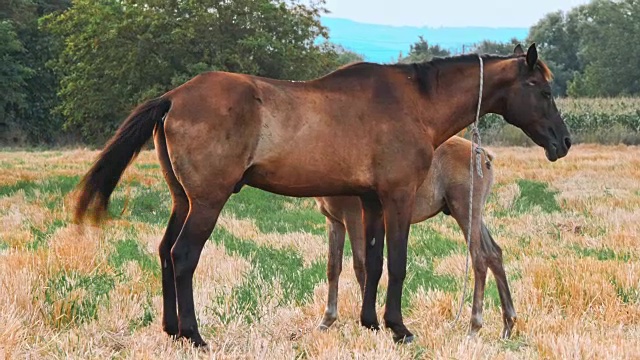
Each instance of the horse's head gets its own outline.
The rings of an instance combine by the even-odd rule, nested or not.
[[[521,46],[517,45],[514,51],[514,67],[508,71],[516,76],[510,76],[511,80],[510,85],[505,89],[502,115],[506,121],[520,128],[538,145],[544,148],[547,158],[551,161],[555,161],[559,158],[566,156],[571,145],[571,139],[565,123],[557,108],[551,92],[550,82],[552,77],[551,73],[545,64],[538,57],[538,53],[535,44],[532,44],[525,55]]]

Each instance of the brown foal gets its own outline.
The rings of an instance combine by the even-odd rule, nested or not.
[[[437,148],[434,153],[432,163],[425,180],[416,193],[414,208],[412,214],[411,225],[430,219],[442,211],[454,217],[466,238],[469,225],[469,191],[470,185],[469,163],[471,159],[471,142],[455,135]],[[493,239],[484,222],[482,212],[493,183],[492,156],[485,151],[482,155],[483,177],[479,177],[474,171],[471,232],[471,245],[470,249],[475,280],[471,321],[469,333],[474,336],[482,326],[483,302],[487,271],[489,267],[495,276],[502,307],[504,326],[501,335],[504,339],[509,337],[515,323],[516,315],[503,266],[502,251]],[[329,239],[329,252],[327,270],[329,289],[326,309],[319,328],[326,329],[334,323],[337,317],[338,283],[342,267],[345,233],[348,233],[352,248],[354,269],[362,294],[365,286],[365,243],[359,197],[337,196],[335,197],[316,197],[319,210],[326,216]]]
[[[401,312],[401,295],[406,272],[407,241],[416,191],[426,177],[435,148],[473,121],[478,100],[479,62],[476,55],[464,55],[416,64],[383,65],[368,63],[356,63],[337,70],[321,78],[305,82],[282,81],[235,73],[213,72],[202,74],[161,96],[137,107],[118,129],[81,182],[75,217],[79,222],[87,215],[99,218],[106,210],[110,196],[125,169],[149,138],[154,137],[156,151],[173,199],[173,207],[159,251],[162,269],[163,299],[163,330],[172,336],[185,337],[198,346],[206,345],[199,332],[195,315],[192,280],[202,249],[213,230],[221,210],[232,193],[247,185],[282,195],[302,197],[352,195],[361,197],[366,243],[366,276],[360,324],[376,330],[379,326],[375,310],[376,290],[382,271],[383,241],[387,235],[389,280],[384,319],[397,341],[410,341],[414,337],[404,324]],[[568,131],[550,93],[550,73],[533,44],[525,54],[519,45],[512,56],[484,56],[484,89],[480,114],[498,113],[510,123],[521,128],[537,144],[545,148],[548,160],[553,161],[566,155],[571,144]]]

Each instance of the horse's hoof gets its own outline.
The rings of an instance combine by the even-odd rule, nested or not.
[[[176,338],[179,333],[178,326],[176,325],[163,324],[163,326],[162,327],[164,332],[172,338]]]
[[[330,326],[331,325],[326,325],[323,323],[322,323],[318,325],[316,329],[319,331],[324,332],[328,331]]]
[[[413,334],[410,334],[406,335],[395,335],[394,334],[393,339],[396,344],[408,344],[412,343],[414,339],[414,335]]]
[[[188,340],[191,345],[196,348],[206,349],[208,348],[208,344],[204,341],[200,335],[196,333],[197,334],[189,335],[185,335],[179,334],[176,338],[176,339],[180,339],[184,338],[184,339]]]
[[[367,329],[368,330],[376,331],[380,330],[380,326],[379,323],[365,323],[361,322],[361,325]]]

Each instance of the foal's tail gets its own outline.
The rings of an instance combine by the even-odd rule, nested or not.
[[[153,134],[154,127],[160,122],[171,106],[171,100],[160,97],[146,102],[138,106],[121,125],[114,136],[110,139],[96,161],[78,185],[79,191],[74,217],[75,222],[82,222],[87,213],[94,220],[100,220],[106,211],[109,203],[109,198],[126,168]]]

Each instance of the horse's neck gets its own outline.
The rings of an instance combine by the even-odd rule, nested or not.
[[[467,63],[451,67],[440,73],[439,84],[438,88],[426,106],[437,107],[438,111],[427,111],[438,115],[434,118],[426,119],[431,123],[426,125],[432,129],[434,146],[438,146],[448,139],[464,129],[475,121],[478,104],[478,100],[480,88],[480,65]],[[483,81],[483,94],[481,103],[480,116],[494,111],[496,98],[494,95],[498,92],[501,85],[485,62]]]

